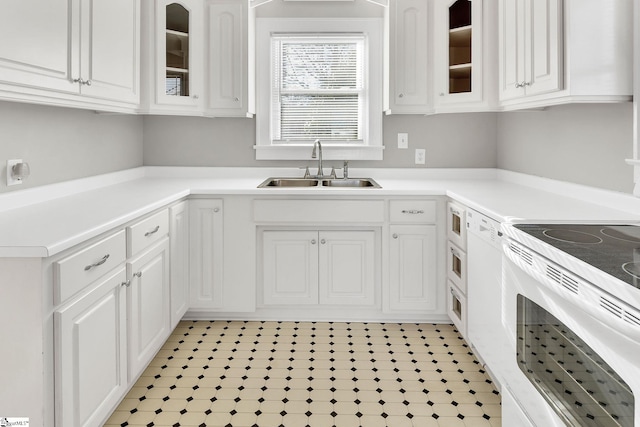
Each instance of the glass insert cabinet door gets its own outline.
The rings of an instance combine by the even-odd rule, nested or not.
[[[166,61],[165,64],[165,95],[170,96],[179,96],[186,97],[190,96],[189,68],[190,42],[190,13],[183,5],[176,3],[172,3],[165,6],[166,21],[165,38]]]

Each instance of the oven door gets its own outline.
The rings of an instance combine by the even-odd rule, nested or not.
[[[545,427],[584,426],[640,426],[640,411],[635,403],[640,393],[640,377],[638,373],[640,357],[640,341],[603,323],[581,309],[577,303],[563,297],[561,293],[540,283],[507,257],[503,255],[503,322],[507,347],[503,362],[507,399],[503,399],[503,426],[523,425],[523,419],[533,426]]]

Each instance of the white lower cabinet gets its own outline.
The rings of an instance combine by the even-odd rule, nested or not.
[[[54,314],[55,333],[56,425],[68,427],[97,426],[108,416],[127,389],[126,330],[126,278],[124,266],[105,276],[94,289],[81,298],[56,310]]]
[[[263,301],[265,305],[312,304],[357,305],[369,306],[375,304],[375,230],[347,231],[266,230],[262,232],[263,272]]]
[[[437,245],[436,225],[391,225],[390,230],[391,237],[389,252],[390,256],[389,269],[390,273],[389,306],[390,310],[414,310],[418,311],[433,310],[437,308]]]
[[[170,300],[169,239],[165,238],[146,252],[127,263],[128,276],[130,280],[128,288],[128,363],[129,379],[133,381],[147,365],[170,334]]]
[[[206,308],[213,309],[223,307],[223,259],[224,242],[223,237],[223,199],[197,199],[190,201],[190,251],[192,255],[190,259],[190,308]]]
[[[171,329],[174,329],[189,308],[189,230],[188,201],[183,201],[169,208],[170,230],[171,286],[170,284],[171,312]]]

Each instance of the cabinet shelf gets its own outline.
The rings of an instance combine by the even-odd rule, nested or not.
[[[189,73],[189,71],[188,69],[172,67],[166,67],[166,71],[168,72],[175,73]]]

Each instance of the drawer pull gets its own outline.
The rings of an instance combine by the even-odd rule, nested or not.
[[[450,212],[454,215],[460,217],[461,215],[460,211],[457,210],[453,208],[450,208]]]
[[[147,237],[148,237],[154,234],[159,231],[160,227],[158,224],[153,230],[146,232],[144,236]]]
[[[412,209],[410,210],[402,210],[401,213],[406,214],[424,214],[424,210],[418,210]]]
[[[452,254],[456,257],[460,259],[461,257],[459,252],[453,248],[450,248]]]
[[[105,256],[98,261],[92,264],[85,266],[84,271],[88,271],[95,267],[99,266],[103,264],[107,261],[110,256],[111,255],[107,254]]]

